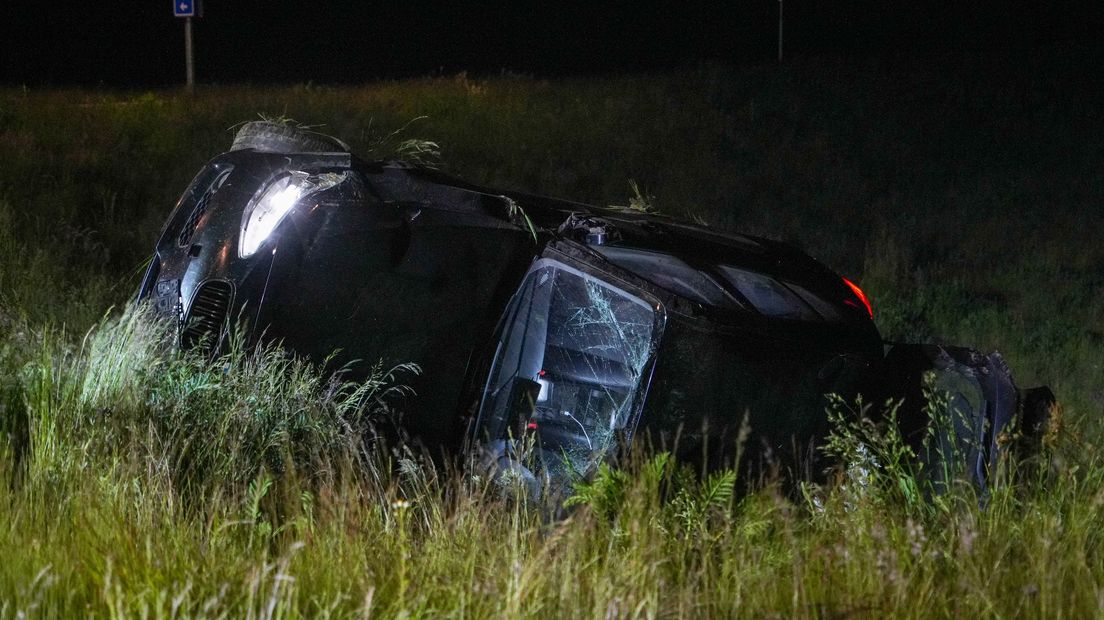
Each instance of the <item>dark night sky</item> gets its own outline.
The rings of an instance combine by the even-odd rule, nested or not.
[[[323,2],[270,2],[259,0],[205,0],[205,16],[195,22],[197,72],[199,83],[353,83],[376,79],[465,71],[490,75],[504,70],[546,76],[675,68],[710,60],[736,65],[771,61],[776,51],[777,0],[734,0],[712,3],[582,2],[492,3],[399,1]],[[803,56],[824,54],[918,56],[962,49],[1007,50],[1014,53],[1067,44],[1098,46],[1103,34],[1099,0],[1036,2],[907,2],[895,0],[789,0],[786,4],[786,55]],[[91,3],[5,1],[0,28],[0,84],[160,87],[183,80],[183,24],[171,14],[171,0],[112,0]]]

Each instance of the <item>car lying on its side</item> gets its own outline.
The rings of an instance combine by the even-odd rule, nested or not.
[[[689,459],[705,458],[713,466],[732,462],[741,426],[751,429],[744,452],[747,463],[803,463],[815,471],[818,443],[828,431],[824,394],[866,395],[869,403],[900,396],[906,399],[898,421],[917,449],[929,426],[920,397],[924,373],[931,372],[958,412],[953,451],[980,486],[1011,436],[1038,438],[1053,398],[1048,389],[1018,390],[999,355],[949,347],[882,343],[868,298],[859,287],[788,244],[744,235],[723,234],[672,218],[474,186],[425,167],[361,160],[334,138],[271,122],[244,124],[229,151],[214,158],[197,174],[168,219],[138,297],[178,320],[181,347],[219,346],[231,322],[244,319],[254,337],[278,338],[294,352],[342,365],[360,360],[414,361],[423,367],[402,425],[436,456],[477,449],[483,460],[533,479],[568,480],[588,473],[615,448],[642,436]]]

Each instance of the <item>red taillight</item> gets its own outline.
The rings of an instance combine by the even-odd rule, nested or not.
[[[849,287],[856,297],[865,307],[871,319],[873,318],[872,306],[868,298],[861,288],[851,281],[846,278],[842,278],[843,282]]]

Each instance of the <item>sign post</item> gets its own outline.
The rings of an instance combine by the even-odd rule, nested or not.
[[[192,31],[192,19],[195,15],[195,0],[173,0],[174,4],[174,17],[181,17],[185,19],[184,29],[185,33],[186,77],[186,87],[189,92],[193,92],[195,82]]]
[[[783,61],[783,0],[778,0],[779,7],[778,16],[778,61],[781,65]]]

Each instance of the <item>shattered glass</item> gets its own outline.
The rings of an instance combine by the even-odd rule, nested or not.
[[[520,464],[552,481],[566,481],[585,474],[600,461],[630,422],[643,396],[643,376],[656,347],[656,310],[647,302],[594,277],[555,261],[543,260],[528,274],[508,312],[481,411],[481,429],[496,458]]]

